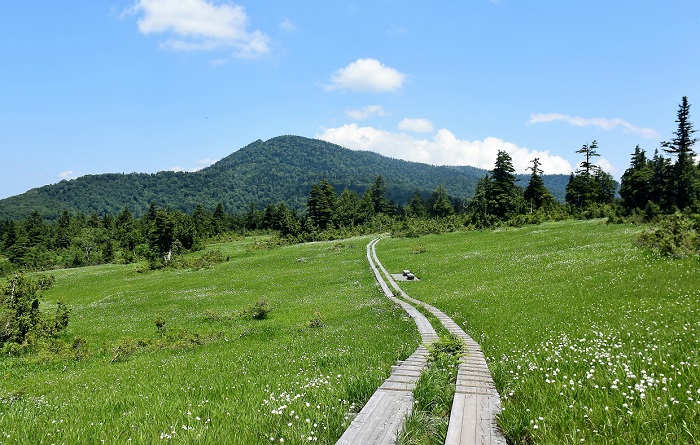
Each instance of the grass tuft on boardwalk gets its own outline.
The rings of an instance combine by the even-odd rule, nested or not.
[[[599,221],[570,221],[508,230],[444,234],[412,239],[387,239],[378,246],[378,256],[390,272],[411,269],[422,281],[403,284],[409,295],[436,306],[460,324],[482,347],[504,403],[499,422],[511,443],[559,444],[592,443],[694,443],[700,441],[700,279],[698,258],[672,259],[657,258],[633,245],[633,236],[640,228],[628,225],[607,225]]]

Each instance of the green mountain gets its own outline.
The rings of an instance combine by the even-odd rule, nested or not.
[[[486,170],[468,166],[458,167],[434,166],[390,158],[372,152],[351,150],[325,141],[295,136],[281,136],[266,141],[258,140],[238,150],[209,167],[196,172],[173,172],[87,175],[79,178],[30,190],[22,194],[0,200],[0,219],[21,219],[37,209],[45,218],[54,219],[63,211],[116,214],[126,206],[136,215],[144,214],[151,202],[191,213],[198,203],[212,210],[220,201],[228,212],[245,211],[252,203],[261,208],[272,202],[285,202],[292,208],[304,209],[307,195],[312,185],[325,177],[340,193],[346,187],[360,194],[381,174],[385,179],[389,198],[400,204],[405,203],[416,189],[427,197],[441,183],[453,197],[471,198],[477,181],[486,175]],[[568,176],[550,175],[543,178],[556,198],[562,201]],[[527,177],[523,176],[522,186],[527,185]]]

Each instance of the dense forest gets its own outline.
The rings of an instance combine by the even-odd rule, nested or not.
[[[150,268],[174,266],[178,254],[201,249],[209,241],[254,233],[270,234],[268,245],[332,239],[387,230],[400,237],[460,229],[479,229],[503,225],[517,226],[549,220],[607,217],[609,222],[661,222],[662,231],[646,233],[642,242],[665,253],[678,254],[700,251],[700,170],[692,147],[697,141],[690,118],[688,99],[684,97],[678,109],[675,135],[650,157],[637,145],[620,184],[594,163],[599,149],[596,140],[576,151],[582,160],[565,185],[565,202],[560,202],[546,185],[538,158],[533,159],[527,179],[516,176],[510,154],[500,150],[492,171],[481,171],[470,196],[463,191],[472,178],[456,168],[438,167],[393,160],[369,152],[354,152],[319,141],[295,137],[282,137],[253,143],[198,174],[165,173],[158,175],[99,175],[48,187],[41,193],[93,200],[99,207],[88,212],[63,209],[57,216],[42,214],[42,207],[32,210],[26,217],[0,220],[0,275],[21,269],[36,270],[113,262],[127,263],[147,259]],[[134,198],[116,212],[111,210],[114,195],[126,199],[128,187],[136,187],[133,176],[159,185],[164,196],[181,198],[180,206],[163,203],[163,198],[146,187],[134,189],[134,195],[150,201],[144,211]],[[206,185],[217,181],[231,185],[243,176],[257,185],[245,190],[232,190],[230,195],[203,195]],[[363,168],[353,166],[357,159],[364,159]],[[268,202],[263,208],[255,204],[264,197]],[[334,156],[321,156],[322,151],[331,151]],[[256,162],[266,166],[267,172],[260,170]],[[314,180],[317,171],[327,173]],[[121,189],[114,184],[129,184]],[[426,184],[435,184],[426,192]]]
[[[291,208],[303,211],[306,204],[306,194],[313,184],[324,178],[331,182],[339,194],[346,188],[361,194],[380,174],[386,179],[388,197],[399,204],[406,203],[417,189],[426,199],[440,183],[454,196],[468,198],[473,195],[476,184],[487,172],[473,167],[456,167],[434,166],[388,158],[375,153],[351,150],[323,141],[294,136],[281,136],[264,142],[259,140],[252,143],[205,169],[195,172],[173,172],[87,175],[76,179],[34,189],[20,195],[0,200],[0,219],[21,220],[36,211],[49,220],[56,221],[64,210],[73,213],[116,214],[126,207],[137,217],[145,215],[151,202],[190,214],[199,205],[212,210],[220,202],[228,213],[246,212],[251,203],[262,209],[270,203],[284,203]],[[543,179],[558,201],[563,202],[567,177],[563,175],[545,175]]]

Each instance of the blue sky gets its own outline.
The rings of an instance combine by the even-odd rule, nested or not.
[[[0,1],[0,198],[85,174],[199,169],[258,139],[290,134],[321,138],[350,148],[372,150],[389,156],[436,164],[471,165],[491,169],[499,149],[508,151],[520,173],[538,156],[546,173],[570,173],[581,160],[575,150],[597,139],[601,166],[618,178],[629,165],[630,155],[637,143],[650,154],[673,135],[678,104],[685,94],[692,105],[700,102],[700,3],[696,0],[585,1],[511,0],[411,1],[307,1],[121,0],[23,1]],[[700,129],[700,108],[691,107],[691,120]]]

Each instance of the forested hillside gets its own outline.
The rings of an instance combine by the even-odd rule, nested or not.
[[[360,194],[381,174],[388,185],[387,196],[398,204],[405,204],[416,190],[427,198],[441,183],[452,197],[467,199],[473,196],[476,184],[487,172],[479,168],[434,166],[389,158],[372,152],[354,151],[324,141],[294,136],[281,136],[265,141],[258,140],[238,150],[211,166],[198,172],[173,172],[87,175],[76,179],[42,187],[0,201],[0,219],[23,219],[36,210],[47,219],[56,220],[62,211],[105,214],[116,214],[127,207],[137,216],[144,215],[151,202],[189,213],[199,204],[212,210],[220,201],[228,212],[241,212],[247,210],[253,202],[257,208],[264,208],[267,204],[284,202],[291,208],[304,209],[309,191],[312,185],[325,177],[340,194],[346,187]],[[558,201],[563,201],[567,177],[563,175],[543,176],[544,182]],[[521,187],[526,185],[528,176],[522,176]]]

